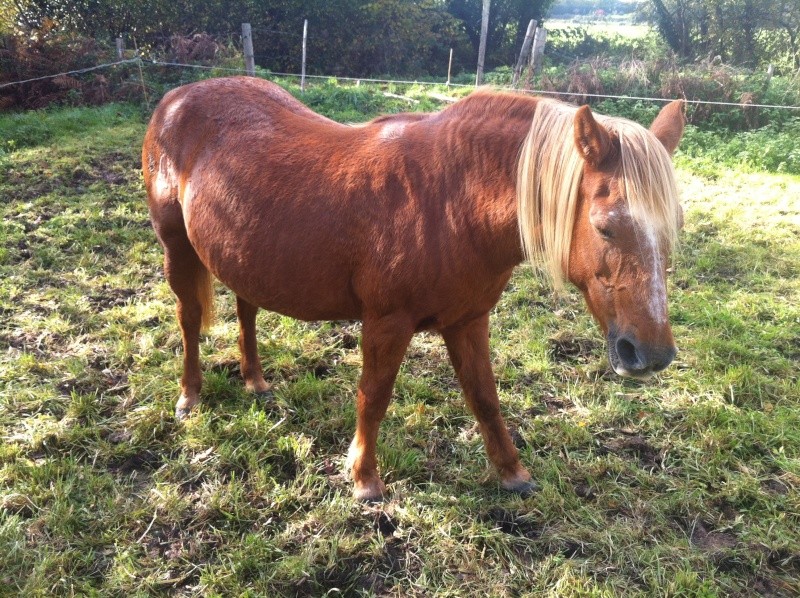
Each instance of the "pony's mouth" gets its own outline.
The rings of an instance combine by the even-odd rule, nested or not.
[[[630,370],[620,364],[619,359],[616,355],[616,352],[609,347],[609,358],[612,368],[616,374],[625,377],[642,380],[647,379],[653,376],[654,372],[651,368],[646,368],[642,370]]]
[[[616,373],[621,376],[638,379],[645,379],[666,368],[675,356],[676,351],[674,347],[660,349],[656,349],[640,345],[633,337],[620,334],[616,329],[611,328],[607,336],[609,362]]]

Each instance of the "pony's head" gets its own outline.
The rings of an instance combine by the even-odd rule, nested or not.
[[[680,141],[684,128],[683,105],[679,100],[664,107],[649,129],[624,119],[594,116],[587,106],[577,109],[563,104],[546,101],[537,106],[533,124],[524,145],[519,166],[518,195],[520,231],[527,256],[543,261],[557,288],[566,278],[581,290],[589,308],[607,336],[610,364],[619,375],[644,377],[668,367],[677,352],[668,319],[666,295],[666,269],[682,220],[671,156]]]

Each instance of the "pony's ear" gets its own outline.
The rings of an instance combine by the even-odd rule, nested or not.
[[[676,100],[666,105],[660,112],[653,122],[650,127],[651,132],[658,138],[669,153],[672,154],[677,149],[683,133],[685,122],[685,102],[682,100]]]
[[[577,149],[586,162],[593,166],[597,166],[603,161],[610,151],[611,145],[610,135],[606,128],[595,120],[589,107],[585,105],[578,109],[574,118],[574,138]]]

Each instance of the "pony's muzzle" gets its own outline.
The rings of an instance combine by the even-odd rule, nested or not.
[[[614,331],[610,331],[608,337],[608,348],[610,363],[618,375],[640,378],[644,378],[663,370],[672,362],[677,352],[675,345],[661,346],[653,346],[638,342],[636,338],[630,335],[619,335]]]

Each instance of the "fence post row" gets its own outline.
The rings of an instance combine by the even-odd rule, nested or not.
[[[533,44],[533,50],[531,54],[530,65],[533,74],[539,73],[542,65],[547,33],[546,29],[539,27],[536,31]]]
[[[450,48],[449,56],[447,81],[446,85],[449,87],[451,83],[451,72],[453,53],[453,48]]]
[[[122,60],[124,57],[124,41],[122,37],[116,37],[116,51],[118,60]]]
[[[301,80],[300,88],[303,94],[305,90],[306,68],[306,56],[307,38],[308,20],[304,19],[303,29],[302,48]]]
[[[512,87],[517,87],[521,73],[530,50],[537,24],[537,20],[530,20],[517,62],[513,70]]]
[[[242,23],[242,35],[245,64],[245,69],[248,76],[255,76],[255,70],[254,55],[252,37],[251,23]]]
[[[483,81],[484,62],[486,49],[488,29],[488,25],[490,6],[491,0],[483,0],[481,27],[481,33],[479,47],[479,51],[476,78],[476,86],[481,85]]]

